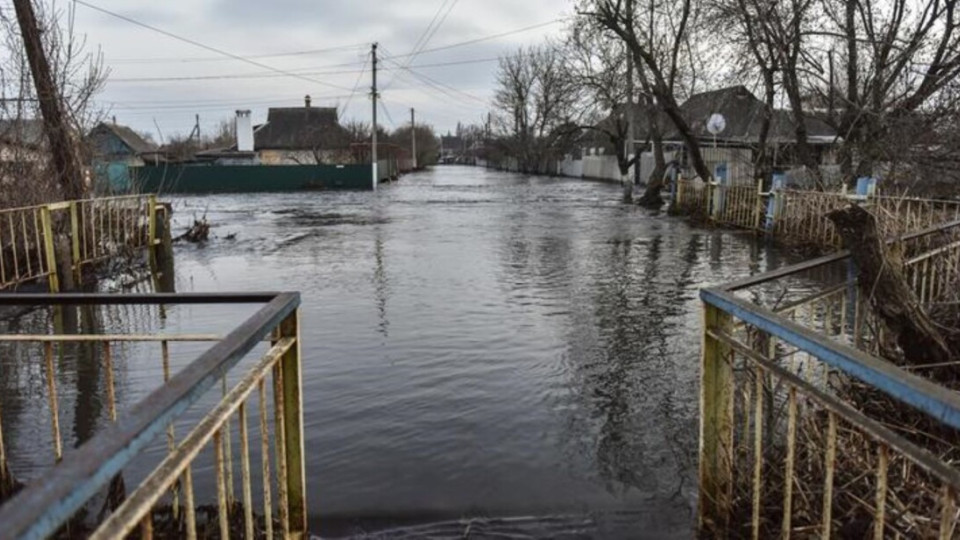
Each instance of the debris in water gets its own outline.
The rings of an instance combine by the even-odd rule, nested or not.
[[[175,241],[185,240],[192,243],[198,243],[208,241],[210,227],[204,215],[200,220],[194,219],[194,224],[182,235],[176,238]]]

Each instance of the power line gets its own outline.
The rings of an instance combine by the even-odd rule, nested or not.
[[[560,18],[550,21],[497,34],[485,36],[461,42],[441,46],[429,49],[420,50],[416,55],[425,54],[464,46],[509,36],[548,26],[559,23],[564,22],[564,19]],[[414,55],[414,52],[402,55],[394,55],[393,58],[400,58]]]
[[[233,58],[213,57],[156,57],[152,58],[121,58],[109,60],[109,63],[116,64],[146,64],[169,63],[184,63],[213,62],[229,60]],[[247,59],[257,59],[276,58],[292,56],[305,56],[356,49],[367,46],[365,42],[360,44],[348,45],[320,49],[316,49],[263,54],[246,56]]]
[[[446,19],[459,0],[453,0],[450,6],[440,19],[438,23],[434,26],[434,22],[436,21],[438,16],[443,10],[450,0],[444,0],[430,24],[415,44],[405,64],[407,66],[419,55],[429,42]],[[396,78],[397,74],[394,74],[390,81],[384,86],[384,90],[388,89],[392,85]]]
[[[392,117],[389,112],[384,103],[383,103],[381,99],[378,105],[379,105],[381,110],[383,111],[389,122],[392,127],[396,128],[396,124],[392,118]]]
[[[338,119],[345,113],[358,90],[361,82],[362,77],[365,71],[367,64],[370,60],[370,56],[367,56],[363,66],[356,80],[352,91],[345,104],[338,115]]]
[[[485,106],[489,104],[484,100],[466,92],[460,90],[441,82],[414,71],[408,67],[399,66],[396,62],[391,59],[386,60],[397,65],[399,69],[416,78],[423,84],[425,84],[446,95],[451,97],[459,102],[463,98],[458,98],[456,94],[466,98],[480,103]]]
[[[130,23],[153,31],[185,43],[240,61],[271,71],[310,82],[343,90],[349,91],[351,89],[344,87],[310,78],[297,74],[293,73],[247,58],[201,43],[192,39],[183,37],[139,21],[118,13],[113,12],[87,2],[83,0],[74,0],[75,3]]]
[[[287,76],[285,74],[267,73],[258,73],[221,74],[209,75],[154,77],[137,77],[115,78],[108,79],[110,83],[153,82],[173,82],[203,80],[275,78]],[[495,58],[487,58],[414,65],[407,69],[423,69],[499,61],[499,57]],[[363,69],[324,71],[306,71],[314,68],[303,68],[303,70],[291,70],[290,73],[313,76],[318,75],[338,75],[360,73],[365,72],[367,61],[363,63],[357,62],[356,65],[363,65]],[[397,63],[394,68],[380,68],[379,71],[393,71],[405,69]]]

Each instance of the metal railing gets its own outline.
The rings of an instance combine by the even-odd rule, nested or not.
[[[45,366],[43,370],[49,413],[54,465],[0,507],[0,540],[42,538],[67,534],[106,539],[131,535],[197,538],[212,537],[303,537],[307,529],[304,463],[298,308],[300,301],[298,293],[246,293],[242,294],[105,294],[7,295],[0,297],[0,304],[32,306],[101,306],[202,304],[260,304],[254,313],[225,336],[210,334],[165,334],[69,333],[9,334],[0,336],[0,343],[13,342],[18,348],[41,347]],[[74,450],[64,453],[55,358],[67,347],[95,346],[104,373],[101,392],[107,405],[107,425]],[[118,405],[116,382],[117,349],[133,345],[158,349],[164,379],[157,389],[126,409]],[[176,373],[172,372],[170,345],[211,342],[211,347]],[[4,422],[0,422],[0,472],[12,483],[18,467],[3,450]],[[104,510],[91,519],[90,503],[105,497]],[[146,472],[126,470],[136,460],[147,460]],[[125,358],[123,363],[145,362],[144,354]],[[128,493],[125,481],[143,476]],[[213,489],[198,488],[198,482],[215,485]],[[183,416],[190,409],[200,420]],[[199,463],[210,458],[213,453],[213,465]],[[252,436],[248,416],[254,416]],[[178,437],[186,421],[186,436]]]
[[[70,268],[78,280],[83,269],[128,251],[155,246],[159,243],[157,221],[159,214],[162,223],[169,220],[164,206],[158,204],[155,195],[134,195],[130,196],[95,198],[0,210],[0,290],[16,288],[25,283],[46,279],[51,292],[58,292],[60,288],[58,276],[58,257],[64,256],[57,247],[58,237],[69,245]]]
[[[958,366],[898,366],[878,356],[884,345],[884,327],[870,309],[872,298],[860,292],[848,254],[840,253],[703,291],[704,317],[701,374],[701,395],[699,528],[702,534],[758,538],[774,536],[952,538],[959,534],[956,498],[960,490],[956,441],[960,441],[960,394],[939,384],[932,370]],[[917,298],[928,305],[956,293],[960,284],[959,221],[899,238],[905,257],[904,266]]]

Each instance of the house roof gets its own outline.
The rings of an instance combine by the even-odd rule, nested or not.
[[[254,130],[254,146],[255,150],[270,149],[298,149],[345,148],[349,145],[350,139],[348,132],[338,123],[337,108],[328,107],[291,107],[287,108],[269,108],[267,122]]]
[[[26,146],[38,146],[44,143],[44,132],[42,120],[36,119],[24,119],[16,120],[10,119],[0,120],[0,140],[7,143],[20,144]]]
[[[724,117],[726,125],[724,130],[717,135],[718,140],[741,142],[758,142],[765,107],[764,103],[753,95],[746,87],[740,85],[693,95],[681,105],[682,112],[697,136],[706,139],[715,138],[706,128],[707,122],[712,114],[719,113]],[[768,141],[773,143],[780,142],[789,143],[795,140],[795,124],[790,110],[774,110]],[[808,135],[813,140],[822,140],[831,139],[836,136],[836,132],[820,119],[807,115],[806,124]]]
[[[138,154],[157,150],[157,146],[153,143],[148,141],[129,127],[113,123],[102,122],[91,131],[91,135],[95,135],[99,133],[107,133],[111,134],[117,138],[134,153]]]

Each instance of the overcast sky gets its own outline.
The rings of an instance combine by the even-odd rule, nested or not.
[[[76,21],[77,31],[86,35],[89,47],[101,47],[111,75],[99,100],[120,123],[157,134],[156,123],[165,135],[190,132],[196,114],[200,115],[201,129],[208,130],[240,108],[252,109],[255,124],[263,121],[270,106],[301,106],[305,94],[311,94],[314,105],[346,107],[343,118],[370,121],[370,72],[368,60],[371,42],[380,43],[381,69],[378,80],[387,114],[380,113],[382,123],[390,130],[409,121],[409,107],[417,108],[417,120],[431,124],[441,133],[454,128],[457,122],[478,122],[488,111],[497,64],[495,59],[521,45],[534,44],[561,33],[564,23],[551,24],[511,35],[416,56],[409,67],[439,84],[443,91],[395,67],[406,64],[415,45],[443,5],[451,9],[424,49],[436,48],[546,23],[571,14],[572,0],[407,0],[399,1],[333,0],[168,0],[153,1],[89,0],[91,4],[161,29],[243,57],[257,57],[255,61],[276,69],[298,72],[312,81],[281,75],[267,69],[225,57],[77,4]],[[213,79],[170,80],[177,77],[222,77]],[[323,50],[336,50],[264,57],[269,55]],[[349,98],[359,79],[359,90]]]

